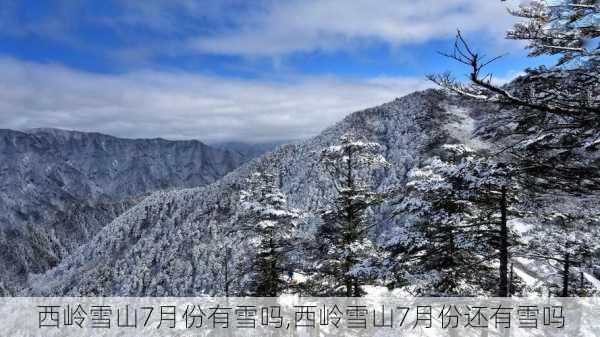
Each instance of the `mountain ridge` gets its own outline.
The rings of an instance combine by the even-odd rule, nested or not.
[[[101,228],[134,204],[147,193],[163,189],[182,188],[207,185],[217,180],[249,159],[236,152],[211,147],[197,140],[173,141],[162,139],[126,139],[103,134],[48,128],[39,128],[26,131],[0,129],[0,244],[0,267],[8,271],[0,277],[0,291],[20,286],[28,272],[42,272],[58,263],[62,258],[92,237]]]
[[[382,105],[353,113],[313,138],[300,143],[280,146],[277,150],[250,161],[212,184],[199,188],[153,194],[103,228],[91,241],[46,274],[33,276],[31,293],[37,295],[109,295],[154,296],[219,295],[223,293],[225,263],[232,274],[246,261],[247,245],[237,223],[241,214],[239,193],[248,175],[258,170],[273,172],[278,176],[281,189],[288,197],[289,205],[307,213],[319,209],[332,194],[331,181],[318,169],[318,153],[322,148],[333,144],[344,134],[353,133],[382,145],[384,156],[395,165],[373,175],[372,184],[381,190],[406,182],[408,171],[434,152],[438,145],[453,141],[445,126],[456,118],[450,111],[465,103],[436,89],[411,94]],[[374,217],[380,224],[371,235],[377,236],[385,232],[384,218],[388,217],[390,209],[376,211]],[[310,236],[318,219],[307,219],[300,232]],[[243,279],[231,282],[231,291],[242,291]],[[223,256],[228,246],[236,247],[230,256]]]

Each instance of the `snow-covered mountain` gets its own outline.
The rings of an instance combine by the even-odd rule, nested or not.
[[[202,186],[212,183],[249,159],[236,152],[210,147],[196,140],[184,141],[169,141],[161,139],[123,139],[101,134],[51,129],[34,129],[25,131],[0,130],[0,270],[0,291],[12,288],[22,282],[28,272],[42,272],[58,263],[63,257],[96,234],[98,230],[136,203],[147,193],[158,190]]]
[[[478,106],[459,98],[449,96],[438,90],[429,90],[411,94],[380,106],[356,112],[312,139],[296,144],[281,146],[276,150],[244,165],[213,184],[199,188],[154,193],[103,228],[95,237],[55,268],[43,275],[35,275],[32,280],[32,294],[180,296],[204,294],[221,295],[227,282],[233,291],[242,284],[240,279],[231,279],[247,256],[243,234],[239,230],[239,218],[242,212],[239,195],[247,177],[256,170],[267,170],[278,175],[281,190],[287,194],[289,205],[309,214],[320,208],[333,192],[329,177],[323,173],[318,164],[319,152],[325,147],[336,143],[343,134],[352,133],[382,144],[384,157],[393,165],[374,173],[370,178],[380,191],[403,185],[411,169],[436,152],[441,144],[467,139],[476,122],[470,117],[477,115]],[[377,236],[385,232],[389,211],[383,208],[372,213],[379,226],[370,235]],[[310,233],[316,220],[309,215],[301,232]],[[230,278],[226,283],[226,269]]]

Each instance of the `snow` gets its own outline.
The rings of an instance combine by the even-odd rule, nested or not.
[[[451,117],[451,122],[444,125],[444,128],[449,132],[450,136],[456,139],[460,143],[476,149],[488,148],[489,144],[484,143],[473,137],[475,129],[476,123],[475,119],[470,115],[470,111],[467,107],[453,106],[448,106],[447,109]]]
[[[600,290],[600,280],[586,272],[583,272],[583,274],[586,280],[591,283],[594,289]]]
[[[243,240],[238,219],[245,211],[239,196],[247,178],[255,171],[273,170],[278,176],[281,192],[287,195],[290,207],[297,208],[306,214],[314,214],[306,218],[301,233],[306,234],[313,232],[318,220],[314,215],[333,197],[333,181],[319,169],[319,154],[322,149],[335,145],[343,134],[357,134],[365,138],[367,143],[381,143],[382,155],[394,164],[368,175],[369,183],[378,191],[386,191],[393,186],[406,182],[408,172],[425,156],[421,149],[440,129],[431,125],[440,121],[425,117],[428,113],[441,113],[430,106],[453,99],[437,91],[431,90],[413,94],[386,104],[352,114],[317,137],[295,144],[281,146],[276,150],[244,165],[217,182],[203,188],[156,193],[148,197],[100,231],[94,238],[49,273],[32,277],[33,294],[93,294],[162,296],[170,295],[222,294],[224,281],[223,261],[226,247],[231,247],[230,261],[241,261],[251,248]],[[368,215],[382,225],[377,227],[375,234],[385,231],[390,210],[383,208]],[[239,286],[242,280],[232,280],[231,289]],[[240,266],[231,264],[231,272]]]
[[[523,220],[523,219],[518,218],[516,219],[512,219],[508,221],[508,225],[520,234],[523,234],[527,232],[532,229],[533,225]]]
[[[527,285],[528,286],[532,288],[537,288],[541,283],[541,281],[537,278],[532,276],[528,273],[521,269],[517,267],[512,268],[514,271]]]
[[[242,289],[247,279],[230,276],[241,274],[247,260],[255,250],[255,243],[243,228],[243,218],[250,209],[260,209],[259,205],[243,198],[248,178],[258,171],[272,172],[277,178],[279,188],[290,206],[305,216],[297,233],[311,238],[320,222],[318,214],[336,198],[336,181],[322,170],[321,155],[324,149],[331,155],[342,149],[338,142],[343,135],[352,134],[363,136],[365,141],[353,142],[350,146],[361,147],[377,143],[377,148],[391,164],[371,171],[360,171],[360,178],[377,192],[399,191],[403,194],[408,188],[445,189],[449,187],[438,173],[423,167],[428,164],[438,165],[445,174],[455,174],[465,167],[445,167],[431,158],[445,150],[440,145],[459,140],[467,142],[477,121],[472,117],[470,104],[432,90],[413,94],[386,104],[352,114],[318,136],[297,144],[285,145],[270,153],[249,162],[212,184],[197,188],[154,193],[103,228],[94,238],[47,273],[32,276],[32,295],[127,295],[162,296],[223,295],[226,276],[230,284],[230,292]],[[424,239],[406,229],[420,215],[401,214],[393,221],[389,221],[395,208],[383,204],[365,215],[377,225],[368,236],[378,243],[394,233],[398,242],[409,237],[418,240]],[[542,287],[551,271],[548,265],[527,259],[515,258],[515,272],[531,289]],[[512,219],[509,225],[520,233],[527,233],[533,225],[525,219]],[[274,207],[266,207],[261,210],[263,216],[270,217],[288,216],[290,212]],[[413,198],[406,201],[406,205],[417,211],[430,206],[429,202]],[[385,296],[387,288],[368,285],[364,290],[375,296]],[[309,276],[295,271],[292,282],[304,282]],[[429,281],[438,274],[431,271],[413,279]],[[599,281],[585,273],[587,280],[596,287]],[[271,195],[273,203],[284,200],[277,195]],[[409,180],[422,177],[424,186]],[[472,176],[468,183],[479,184],[477,177]],[[461,248],[467,249],[470,243],[463,239]],[[358,265],[356,272],[364,272],[368,269]],[[272,226],[276,224],[268,219],[262,223]],[[410,289],[395,289],[407,294]],[[445,122],[450,117],[451,125],[446,127]],[[454,146],[455,151],[463,151],[462,147]],[[457,221],[461,219],[448,217],[448,221]],[[348,160],[343,154],[337,159]]]

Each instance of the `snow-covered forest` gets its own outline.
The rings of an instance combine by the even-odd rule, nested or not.
[[[600,288],[600,5],[596,0],[538,0],[510,11],[519,21],[506,37],[526,46],[532,57],[546,56],[554,63],[523,71],[523,75],[501,86],[486,71],[491,62],[502,62],[473,48],[461,32],[441,61],[462,64],[469,74],[464,78],[447,73],[428,76],[439,88],[416,92],[381,105],[352,113],[314,138],[280,147],[241,165],[229,173],[229,165],[200,187],[155,192],[129,207],[80,246],[72,248],[53,269],[30,272],[16,293],[0,287],[0,293],[25,295],[140,296],[277,296],[290,293],[305,296],[362,296],[376,290],[398,291],[415,296],[596,296]]]

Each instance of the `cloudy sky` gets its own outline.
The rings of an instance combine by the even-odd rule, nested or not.
[[[503,39],[504,33],[515,20],[505,10],[517,1],[483,0],[205,0],[92,1],[77,0],[2,0],[0,9],[0,128],[23,129],[37,127],[53,127],[101,132],[124,137],[161,137],[169,139],[198,139],[210,142],[291,140],[314,135],[351,112],[386,102],[415,90],[431,87],[424,75],[450,70],[461,76],[466,70],[435,52],[450,49],[457,28],[461,29],[473,45],[491,55],[509,53],[491,68],[498,78],[509,79],[526,67],[542,61],[527,58],[521,44]]]

